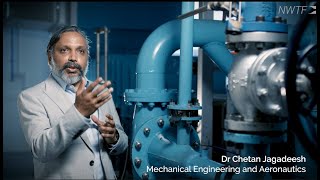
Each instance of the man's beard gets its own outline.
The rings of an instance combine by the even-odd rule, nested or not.
[[[70,85],[74,84],[78,82],[86,75],[88,70],[89,63],[87,60],[87,64],[83,71],[82,68],[78,63],[71,61],[69,61],[63,65],[63,66],[60,70],[59,68],[55,62],[52,56],[50,61],[49,66],[53,74],[57,75],[59,77],[68,84]],[[68,73],[64,70],[68,68],[75,68],[79,70],[79,74],[78,75],[69,77]]]

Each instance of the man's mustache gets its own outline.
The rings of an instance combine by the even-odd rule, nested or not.
[[[67,61],[69,62],[65,63],[62,69],[62,71],[66,69],[67,68],[75,68],[79,70],[80,72],[81,77],[83,75],[83,71],[81,66],[77,63],[72,61]]]

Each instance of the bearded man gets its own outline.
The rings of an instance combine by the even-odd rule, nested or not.
[[[121,125],[111,94],[113,91],[110,81],[103,81],[101,77],[92,82],[87,79],[86,75],[88,68],[90,41],[84,32],[78,26],[65,26],[53,34],[48,44],[47,49],[48,62],[51,72],[48,78],[42,82],[21,92],[18,98],[18,105],[21,127],[27,142],[33,155],[34,173],[34,179],[117,179],[110,158],[111,155],[117,155],[125,151],[128,145],[128,138]]]

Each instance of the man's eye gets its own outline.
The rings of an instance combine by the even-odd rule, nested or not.
[[[85,52],[85,50],[81,49],[78,51],[82,54],[86,53]]]
[[[61,54],[62,53],[65,53],[69,50],[65,49],[60,49]]]

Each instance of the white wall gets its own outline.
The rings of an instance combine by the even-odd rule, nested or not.
[[[17,105],[17,96],[21,91],[38,83],[48,77],[49,71],[46,54],[46,47],[50,37],[50,33],[44,30],[28,29],[23,29],[9,25],[3,26],[3,152],[23,152],[30,151],[25,140],[20,126]]]

